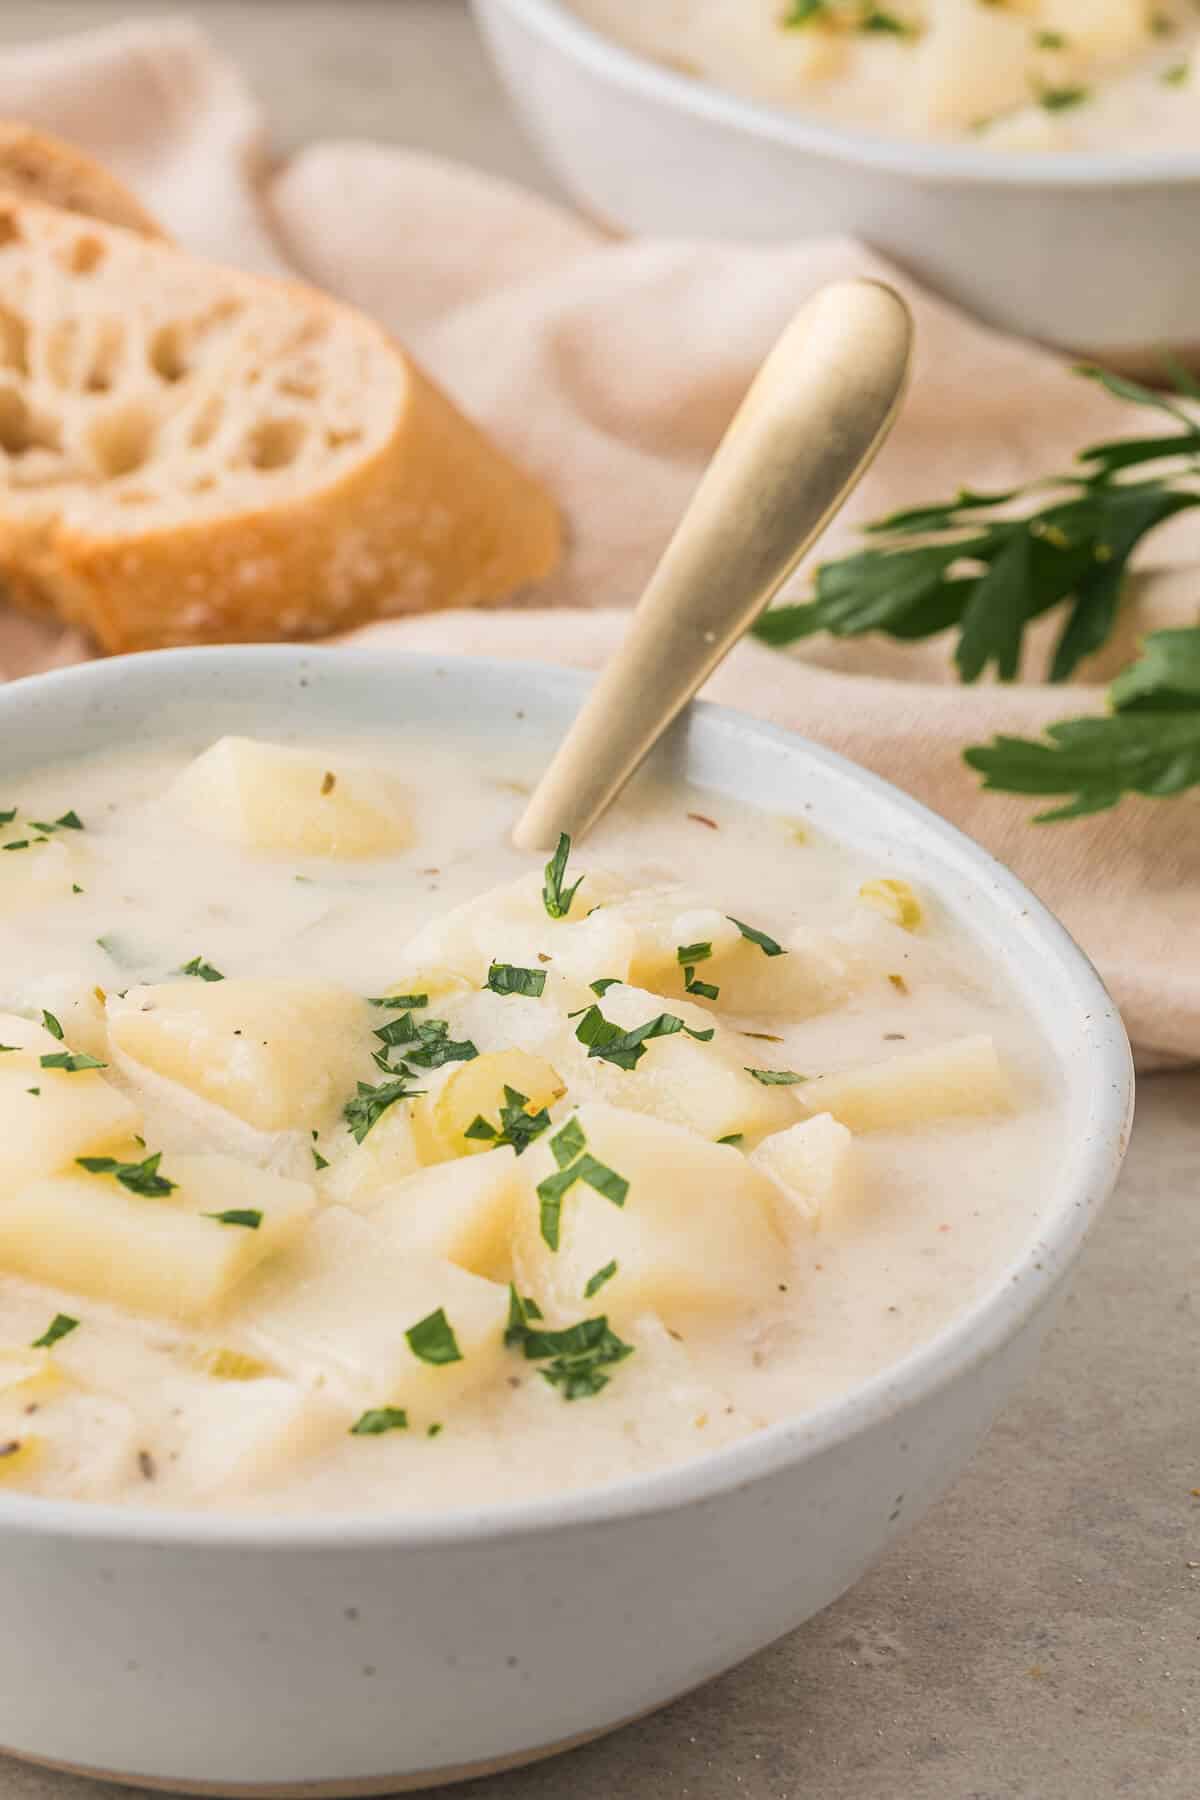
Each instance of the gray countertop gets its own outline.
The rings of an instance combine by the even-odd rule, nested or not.
[[[1200,1074],[1145,1081],[1130,1156],[1117,1197],[1098,1226],[1038,1373],[953,1492],[846,1597],[803,1629],[703,1691],[568,1758],[456,1790],[466,1800],[651,1800],[1111,1800],[1192,1800],[1200,1786]],[[203,0],[190,9],[247,69],[271,116],[280,149],[322,135],[374,137],[453,154],[553,193],[553,185],[505,111],[458,0]],[[162,14],[167,0],[0,0],[0,44],[66,31],[125,14]],[[0,1800],[85,1800],[93,1785],[0,1760]]]

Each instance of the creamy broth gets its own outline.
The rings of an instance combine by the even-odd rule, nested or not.
[[[702,0],[570,0],[573,10],[595,28],[653,60],[742,94],[856,126],[920,137],[965,138],[998,148],[1031,151],[1194,148],[1200,141],[1200,20],[1192,0],[896,0],[880,7],[855,0]]]
[[[1028,1246],[1060,1167],[1063,1112],[1057,1077],[1033,1024],[936,900],[797,825],[715,794],[642,781],[569,859],[564,886],[586,879],[565,920],[545,910],[541,866],[507,841],[536,767],[532,752],[480,753],[396,734],[283,752],[194,743],[48,768],[14,784],[0,850],[1,1106],[25,1109],[4,1135],[40,1163],[0,1168],[0,1489],[164,1506],[283,1510],[451,1508],[576,1488],[693,1457],[841,1394],[929,1340]],[[88,1139],[89,1170],[69,1111],[57,1151],[37,1137],[62,1092],[125,1098],[123,1116]],[[569,1366],[535,1335],[603,1316],[623,1351]],[[624,1032],[663,1013],[687,1025],[645,1040],[624,1068],[579,1039],[598,1018]],[[504,1125],[500,1077],[492,1102],[466,1087],[495,1066],[513,1086],[533,1138],[520,1156],[486,1136]],[[838,1089],[836,1076],[963,1043],[896,1097],[885,1078]],[[552,1251],[536,1186],[583,1154],[602,1168],[559,1194],[561,1243]],[[413,1089],[366,1121],[394,1069],[421,1044],[435,1054],[409,1065]],[[544,977],[542,993],[485,988],[491,961]],[[427,1007],[366,1004],[422,983]],[[439,1067],[437,1034],[411,1035],[434,1018],[459,1050]],[[163,1227],[162,1270],[130,1237]],[[489,1175],[504,1194],[463,1196],[453,1184]],[[513,1319],[508,1282],[543,1312]],[[421,1352],[396,1334],[434,1317]],[[804,1075],[804,1082],[763,1084],[748,1068]],[[449,1326],[458,1362],[430,1362]],[[588,982],[628,975],[597,995]]]

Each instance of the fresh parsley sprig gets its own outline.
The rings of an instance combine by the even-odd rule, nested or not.
[[[1049,677],[1061,683],[1107,642],[1116,626],[1129,560],[1152,530],[1200,504],[1200,424],[1182,401],[1200,402],[1200,385],[1174,362],[1168,365],[1178,393],[1161,393],[1089,365],[1077,371],[1120,399],[1158,410],[1174,428],[1156,435],[1102,442],[1083,450],[1071,473],[995,494],[962,490],[952,501],[896,512],[868,529],[876,544],[818,568],[813,599],[767,612],[753,628],[760,641],[781,649],[821,630],[844,638],[879,631],[906,642],[956,630],[955,660],[962,680],[973,683],[992,666],[1003,681],[1018,678],[1027,627],[1056,609],[1062,619]],[[1004,736],[965,753],[990,790],[1066,798],[1066,803],[1038,816],[1043,821],[1072,818],[1110,808],[1128,793],[1167,798],[1200,784],[1200,625],[1152,634],[1140,658],[1112,684],[1109,715],[1069,719],[1049,727],[1042,742]]]
[[[1128,793],[1163,799],[1200,785],[1200,626],[1157,632],[1146,639],[1142,655],[1110,688],[1110,714],[1071,719],[1049,726],[1042,742],[1000,735],[990,745],[971,748],[965,753],[968,764],[983,775],[986,789],[1041,796],[1067,796],[1065,803],[1035,816],[1035,822],[1045,823],[1085,816],[1113,807]]]

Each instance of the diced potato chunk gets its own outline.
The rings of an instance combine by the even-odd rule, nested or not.
[[[415,1173],[422,1163],[410,1103],[400,1101],[393,1104],[378,1118],[360,1144],[345,1127],[333,1130],[320,1143],[321,1151],[330,1165],[316,1174],[316,1184],[322,1200],[368,1212],[383,1192]]]
[[[22,1486],[37,1473],[44,1456],[44,1443],[40,1435],[22,1430],[21,1435],[5,1436],[0,1431],[0,1488],[10,1485]]]
[[[20,992],[19,1003],[40,1018],[43,1010],[48,1010],[59,1022],[63,1029],[65,1043],[73,1050],[85,1052],[101,1061],[108,1059],[107,1026],[104,991],[91,981],[70,975],[50,974],[27,983]],[[5,1025],[5,1016],[0,1018],[0,1042],[12,1042]],[[63,1049],[64,1043],[50,1043],[49,1049]],[[39,1040],[40,1049],[48,1048],[43,1040]]]
[[[33,1401],[40,1401],[63,1384],[64,1376],[48,1349],[14,1346],[0,1347],[0,1407],[14,1401],[21,1406]]]
[[[30,1052],[0,1054],[0,1202],[16,1188],[71,1163],[76,1156],[104,1154],[137,1131],[141,1119],[135,1107],[97,1072],[42,1069],[37,1062],[38,1055],[62,1050],[64,1046],[52,1042],[52,1052],[41,1052],[36,1042]]]
[[[132,989],[109,1004],[112,1043],[131,1060],[219,1105],[260,1130],[321,1128],[337,1119],[358,1075],[369,1070],[369,1009],[360,997],[330,984],[234,978],[216,982],[190,979]]]
[[[321,1383],[329,1397],[354,1410],[393,1406],[410,1409],[421,1422],[438,1422],[467,1394],[504,1378],[506,1353],[502,1342],[508,1314],[508,1290],[439,1258],[394,1249],[369,1221],[341,1208],[331,1208],[318,1218],[293,1255],[286,1258],[248,1308],[242,1335],[248,1346],[307,1383]],[[406,1333],[441,1309],[453,1333],[459,1359],[440,1363],[426,1361],[411,1348]]]
[[[286,1464],[299,1465],[346,1425],[340,1412],[294,1382],[269,1376],[236,1382],[193,1380],[179,1383],[172,1395],[179,1416],[173,1422],[182,1434],[169,1468],[169,1481],[201,1495],[237,1491],[279,1473]]]
[[[87,860],[85,854],[79,847],[58,837],[37,842],[27,826],[11,824],[0,830],[0,913],[22,913],[72,895],[73,887],[84,882]],[[23,841],[27,847],[7,850],[2,846]]]
[[[995,113],[1030,99],[1031,32],[1029,19],[1013,8],[981,5],[977,0],[936,0],[930,27],[912,49],[905,109],[912,124],[964,131]]]
[[[481,1052],[476,1058],[451,1068],[441,1085],[413,1103],[414,1126],[423,1161],[428,1163],[489,1151],[489,1140],[465,1135],[480,1117],[499,1131],[502,1110],[507,1104],[506,1087],[526,1097],[523,1110],[531,1114],[551,1105],[565,1094],[567,1085],[551,1063],[520,1048]]]
[[[904,1053],[886,1061],[820,1077],[797,1090],[802,1106],[810,1113],[828,1113],[853,1131],[863,1131],[914,1126],[956,1116],[981,1115],[1008,1109],[1012,1103],[1010,1083],[989,1035],[962,1038],[934,1049]]]
[[[629,981],[672,999],[690,999],[702,1006],[745,1015],[807,1017],[844,1003],[854,988],[838,949],[817,934],[800,934],[782,948],[782,954],[768,955],[759,945],[743,937],[735,923],[714,909],[692,907],[681,909],[677,899],[665,897],[655,901],[640,899],[629,902],[629,913],[636,922],[636,942]],[[679,950],[709,944],[711,953],[693,961],[693,981],[718,989],[717,997],[689,992]]]
[[[578,1065],[564,1068],[572,1098],[590,1093],[622,1108],[647,1114],[684,1126],[713,1142],[730,1135],[754,1137],[794,1122],[798,1112],[789,1089],[764,1085],[746,1071],[763,1063],[761,1045],[714,1023],[713,1016],[689,1002],[672,1001],[665,1009],[661,997],[641,989],[623,986],[610,989],[599,1003],[604,1018],[626,1030],[645,1023],[666,1009],[694,1030],[715,1032],[711,1041],[698,1041],[683,1032],[647,1041],[645,1053],[632,1071],[623,1069],[599,1057],[587,1057],[583,1045],[577,1046]]]
[[[0,1267],[75,1293],[91,1295],[130,1309],[181,1318],[197,1317],[220,1303],[253,1268],[294,1239],[315,1205],[311,1188],[221,1156],[175,1154],[164,1158],[159,1173],[178,1184],[168,1196],[147,1197],[129,1191],[114,1176],[77,1170],[25,1185],[0,1198]],[[261,1213],[259,1226],[221,1222],[208,1213]]]
[[[653,1309],[668,1321],[692,1311],[720,1312],[752,1305],[774,1290],[784,1250],[771,1221],[773,1187],[737,1150],[710,1143],[675,1125],[598,1103],[586,1103],[572,1116],[584,1136],[586,1153],[629,1184],[621,1206],[579,1178],[562,1195],[556,1251],[547,1243],[537,1186],[558,1172],[553,1133],[542,1138],[517,1162],[524,1189],[518,1207],[514,1249],[518,1287],[534,1296],[549,1316],[565,1322],[579,1317],[590,1278],[615,1259],[618,1266],[595,1305],[606,1312]]]
[[[787,1236],[806,1234],[836,1216],[855,1201],[861,1177],[852,1133],[828,1114],[820,1114],[764,1139],[748,1156],[752,1164],[770,1178],[776,1187],[777,1201],[774,1210],[776,1222]]]
[[[1070,48],[1107,61],[1120,61],[1146,44],[1152,10],[1145,0],[1041,0],[1041,24],[1062,37]]]
[[[553,919],[546,911],[542,896],[543,876],[531,873],[470,900],[430,921],[405,947],[394,986],[405,991],[433,991],[425,985],[426,971],[455,978],[472,988],[483,985],[492,961],[545,969],[585,982],[601,976],[626,977],[635,939],[618,908],[609,905],[624,892],[625,883],[601,870],[582,874],[566,919]],[[577,877],[569,871],[568,887]]]
[[[440,1257],[476,1274],[507,1282],[510,1274],[510,1245],[514,1207],[519,1189],[516,1157],[510,1148],[487,1150],[482,1156],[450,1161],[423,1170],[392,1190],[371,1213],[371,1225],[396,1249]]]
[[[0,1013],[0,1064],[9,1067],[39,1067],[39,1056],[63,1050],[64,1046],[44,1024],[16,1013]]]
[[[254,849],[339,858],[358,858],[391,854],[407,846],[412,836],[402,788],[390,775],[338,754],[328,759],[276,744],[238,737],[224,737],[195,759],[174,782],[170,800],[194,825],[233,844]]]

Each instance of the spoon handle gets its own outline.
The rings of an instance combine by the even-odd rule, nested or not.
[[[551,848],[561,831],[580,838],[613,800],[655,743],[782,584],[867,467],[888,433],[903,394],[911,345],[912,321],[904,301],[888,286],[849,280],[823,288],[798,312],[769,354],[723,438],[635,611],[623,644],[602,674],[544,775],[512,837],[519,849]]]

